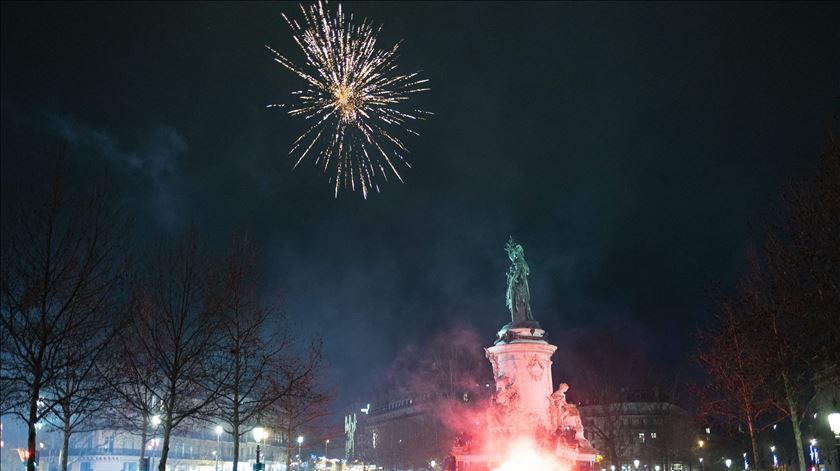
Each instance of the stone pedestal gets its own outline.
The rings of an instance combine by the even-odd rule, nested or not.
[[[486,356],[492,364],[496,387],[495,401],[503,416],[501,427],[506,434],[516,436],[525,434],[531,435],[540,425],[549,431],[551,425],[548,413],[551,405],[550,398],[553,388],[551,369],[551,357],[557,347],[541,339],[545,333],[540,329],[514,329],[500,332],[500,339],[507,337],[508,341],[500,340],[493,346],[485,349]]]

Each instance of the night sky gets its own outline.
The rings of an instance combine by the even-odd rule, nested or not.
[[[78,183],[106,181],[113,185],[140,245],[195,225],[218,247],[235,231],[250,230],[262,249],[267,295],[282,295],[284,309],[304,332],[323,332],[330,377],[342,400],[366,391],[408,344],[420,346],[440,329],[467,326],[489,343],[509,317],[504,305],[506,258],[503,248],[509,234],[523,244],[530,266],[533,313],[557,342],[605,325],[619,326],[666,366],[683,368],[693,347],[695,328],[708,322],[718,285],[727,290],[744,267],[747,247],[759,239],[761,223],[771,217],[784,183],[812,171],[828,119],[837,108],[840,95],[840,13],[839,4],[537,3],[399,3],[344,3],[346,9],[384,26],[380,38],[384,46],[402,40],[400,70],[422,70],[433,90],[416,96],[416,106],[436,113],[408,139],[413,169],[404,172],[405,184],[388,184],[364,201],[359,193],[343,192],[335,200],[329,181],[307,160],[294,172],[287,152],[303,123],[268,104],[291,102],[290,92],[301,87],[300,79],[273,61],[265,43],[297,60],[301,57],[280,14],[300,15],[294,3],[76,4],[2,3],[2,189],[4,197],[25,195],[32,188],[20,182],[46,171],[42,148],[63,137],[69,142],[74,164],[85,175]],[[557,359],[562,377],[574,385],[575,372]]]

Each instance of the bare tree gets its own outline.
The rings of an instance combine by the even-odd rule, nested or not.
[[[113,361],[100,366],[101,375],[108,383],[108,392],[113,393],[115,405],[112,409],[114,427],[140,436],[140,445],[138,469],[144,471],[146,446],[149,439],[150,426],[158,426],[161,412],[160,393],[153,389],[154,385],[163,384],[164,376],[157,368],[157,364],[149,358],[144,350],[142,340],[133,335],[134,329],[130,327],[119,332],[115,348],[113,350]],[[127,320],[139,310],[146,309],[142,305],[142,297],[137,296],[141,299],[134,299],[127,313]]]
[[[813,175],[789,185],[783,194],[782,207],[783,221],[775,228],[773,236],[766,246],[768,271],[778,280],[786,284],[779,287],[788,300],[790,308],[783,311],[786,316],[794,317],[809,335],[808,346],[813,346],[817,350],[812,352],[822,365],[840,365],[840,325],[837,321],[837,307],[840,303],[840,236],[840,117],[835,116],[830,124],[824,146],[817,161],[817,168]]]
[[[58,150],[55,169],[46,191],[36,192],[30,207],[23,206],[3,217],[0,286],[0,304],[2,335],[0,376],[3,389],[3,408],[21,418],[28,428],[28,448],[27,471],[35,471],[37,457],[36,425],[52,413],[59,402],[78,413],[81,402],[75,400],[87,395],[88,389],[66,388],[68,379],[74,381],[70,372],[81,359],[78,348],[102,327],[98,322],[109,309],[125,267],[116,257],[121,253],[118,218],[108,207],[103,194],[79,196],[72,194],[64,147]]]
[[[754,433],[755,419],[766,411],[766,404],[772,404],[781,415],[790,418],[797,451],[799,470],[805,470],[805,456],[802,438],[802,424],[814,396],[813,377],[837,372],[830,367],[840,362],[840,327],[837,321],[837,307],[840,303],[840,216],[840,146],[834,132],[830,132],[827,146],[820,156],[818,170],[814,176],[790,185],[784,193],[780,222],[771,223],[763,246],[750,256],[750,270],[741,278],[734,301],[724,305],[720,331],[707,334],[707,349],[701,358],[716,385],[732,399],[740,396],[738,408],[742,418],[755,417],[745,423],[753,441],[753,461],[757,460]],[[736,365],[723,364],[713,355],[715,351],[744,362]],[[759,398],[757,388],[768,394]]]
[[[209,268],[206,255],[195,231],[163,248],[152,258],[149,272],[141,280],[125,334],[132,337],[135,350],[122,357],[131,380],[139,383],[133,388],[153,396],[161,411],[162,445],[159,466],[160,471],[165,471],[172,432],[187,419],[201,419],[217,396],[212,376],[218,329],[207,309],[207,277]],[[148,406],[147,397],[143,395],[133,398],[123,393],[122,399],[132,404],[132,410],[143,413]]]
[[[840,197],[840,145],[834,132],[830,132],[825,150],[820,154],[816,175],[790,185],[783,194],[782,223],[769,232],[765,242],[763,259],[754,263],[752,290],[749,297],[758,332],[764,340],[765,354],[772,363],[771,367],[777,374],[775,397],[777,406],[790,420],[796,445],[799,470],[806,470],[805,449],[802,437],[802,425],[814,398],[812,379],[840,362],[840,324],[837,320],[837,310],[840,305]]]
[[[216,418],[224,423],[224,431],[233,437],[233,471],[237,470],[239,458],[240,439],[254,428],[269,407],[277,400],[276,389],[271,387],[270,367],[291,343],[287,330],[279,331],[284,322],[272,307],[260,302],[257,292],[259,281],[257,270],[257,253],[250,240],[246,236],[232,239],[228,253],[211,283],[212,307],[220,333],[217,358],[219,362],[215,369],[218,394],[215,401]]]
[[[272,404],[270,417],[275,420],[274,428],[282,431],[286,438],[286,467],[290,469],[295,437],[306,427],[311,427],[327,415],[330,398],[321,385],[320,369],[322,358],[322,346],[320,340],[312,340],[304,356],[288,352],[273,363],[272,395],[278,399]]]
[[[75,348],[67,352],[71,356],[65,359],[64,365],[52,385],[46,388],[48,400],[52,410],[44,419],[49,428],[62,434],[63,439],[60,460],[61,471],[67,471],[69,444],[72,434],[100,429],[109,423],[112,402],[107,390],[108,383],[99,370],[100,363],[106,361],[105,356],[116,326],[112,321],[114,316],[95,316],[100,330],[90,332],[83,338],[77,340]]]
[[[757,345],[764,340],[752,335],[751,320],[742,303],[731,299],[723,302],[718,317],[718,326],[700,333],[700,347],[697,356],[709,379],[705,393],[704,410],[700,413],[729,425],[734,429],[742,426],[747,432],[751,446],[752,462],[759,467],[759,458],[757,436],[760,431],[778,421],[779,417],[775,414],[772,399],[768,393],[767,385],[771,380],[772,372],[762,349]]]

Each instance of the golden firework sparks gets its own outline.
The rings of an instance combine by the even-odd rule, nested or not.
[[[398,74],[396,60],[399,43],[388,49],[377,48],[376,29],[366,20],[354,25],[352,15],[346,18],[339,3],[335,16],[331,14],[322,1],[308,7],[300,6],[304,19],[302,24],[283,15],[293,33],[293,38],[305,55],[304,66],[299,66],[270,47],[277,62],[304,79],[308,87],[293,93],[298,99],[288,112],[291,116],[301,116],[312,124],[294,142],[289,153],[295,157],[294,168],[308,155],[315,154],[316,163],[325,172],[333,172],[336,198],[341,187],[359,188],[365,198],[371,189],[379,191],[379,177],[386,181],[390,173],[402,182],[398,169],[403,166],[411,168],[406,159],[408,149],[398,135],[402,132],[418,134],[405,125],[410,121],[418,120],[431,113],[419,110],[406,110],[404,104],[413,93],[429,90],[424,84],[429,80],[419,78],[419,73]]]

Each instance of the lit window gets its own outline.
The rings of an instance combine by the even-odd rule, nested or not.
[[[639,433],[639,438],[641,442],[644,442],[645,440],[645,434],[642,432]]]
[[[650,435],[652,439],[655,439],[657,436],[656,432],[651,432]]]

